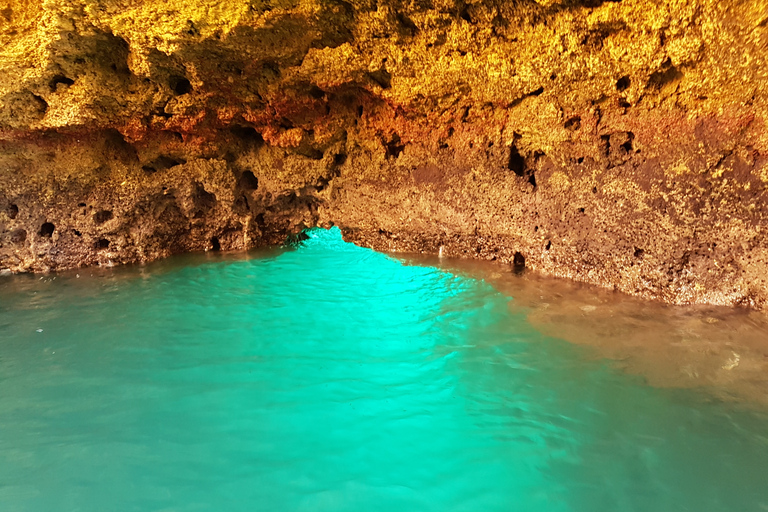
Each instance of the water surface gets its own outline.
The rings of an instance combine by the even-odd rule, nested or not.
[[[242,257],[188,257],[149,266],[54,276],[16,276],[0,279],[0,510],[17,511],[612,511],[768,511],[768,416],[763,408],[724,402],[708,391],[648,386],[645,377],[620,371],[612,361],[595,356],[594,350],[543,334],[524,303],[481,279],[428,266],[406,265],[395,259],[344,243],[336,230],[316,230],[297,248]]]

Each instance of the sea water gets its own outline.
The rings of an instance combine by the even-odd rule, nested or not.
[[[515,298],[480,279],[427,266],[412,265],[344,242],[337,229],[308,231],[308,239],[291,248],[235,257],[190,257],[107,272],[0,278],[0,512],[136,511],[396,511],[532,511],[694,511],[768,511],[768,416],[763,408],[738,406],[714,399],[706,391],[651,387],[642,376],[624,373],[583,346],[543,335],[515,306]]]

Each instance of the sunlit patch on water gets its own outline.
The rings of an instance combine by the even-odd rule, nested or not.
[[[703,392],[650,387],[641,377],[625,374],[586,348],[541,334],[541,326],[531,322],[531,306],[478,279],[428,266],[405,265],[390,257],[344,243],[337,230],[313,230],[308,239],[293,249],[243,257],[188,257],[145,267],[117,269],[92,275],[17,276],[0,279],[0,509],[18,511],[467,511],[768,511],[768,419],[759,407],[738,409]]]

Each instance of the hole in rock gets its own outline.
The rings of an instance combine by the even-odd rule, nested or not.
[[[403,144],[399,135],[395,133],[392,138],[389,142],[384,142],[385,148],[385,155],[387,159],[394,158],[398,158],[405,148],[405,144]]]
[[[515,252],[513,258],[513,271],[516,273],[521,273],[525,268],[525,257],[519,252]]]
[[[601,135],[599,145],[600,150],[603,155],[607,157],[610,153],[610,135]]]
[[[257,190],[259,185],[258,178],[254,175],[252,171],[244,171],[238,181],[238,187],[244,190]]]
[[[551,241],[547,241],[545,248],[546,251],[548,251],[550,250],[552,245]]]
[[[104,238],[99,238],[95,244],[95,249],[100,250],[106,249],[110,246],[110,241]]]
[[[232,126],[229,131],[237,138],[247,143],[251,143],[259,147],[264,144],[264,140],[262,136],[255,128],[248,126]]]
[[[59,75],[54,76],[49,83],[49,88],[50,86],[51,91],[55,92],[60,84],[66,87],[73,85],[75,81],[63,75]]]
[[[347,160],[347,154],[343,153],[339,153],[334,155],[334,165],[335,165],[339,166],[344,164]]]
[[[49,105],[45,99],[38,95],[33,94],[32,97],[37,106],[37,110],[42,114],[46,113],[48,109]]]
[[[636,248],[635,246],[633,256],[636,258],[642,258],[644,255],[644,250],[640,248]]]
[[[578,208],[579,213],[585,213],[585,208],[581,207],[583,208]]]
[[[213,236],[210,240],[211,249],[209,250],[215,251],[219,251],[221,250],[221,246],[218,237]]]
[[[191,83],[187,78],[178,76],[171,77],[169,85],[176,95],[184,95],[189,93],[193,91]]]
[[[510,152],[507,165],[508,169],[514,172],[518,176],[523,176],[525,169],[525,160],[519,152],[514,143],[510,148]]]
[[[368,75],[371,79],[383,89],[388,89],[391,87],[391,83],[392,75],[383,67],[375,72],[369,72]]]
[[[469,6],[464,6],[460,12],[459,17],[465,21],[471,24],[473,23],[473,20],[469,12]]]
[[[630,77],[628,76],[623,76],[623,77],[616,81],[616,89],[620,92],[624,91],[630,87],[631,83]]]
[[[6,211],[6,215],[11,219],[15,219],[19,213],[19,209],[17,205],[15,204],[11,204],[7,206]]]
[[[113,217],[113,212],[109,210],[100,210],[94,214],[94,222],[97,224],[102,224],[112,219]]]
[[[22,228],[18,228],[10,232],[10,239],[11,243],[16,244],[20,244],[26,241],[27,236],[27,232]]]
[[[577,159],[577,163],[579,164],[582,164],[584,161],[584,157],[580,157]]]
[[[544,87],[540,87],[530,93],[529,92],[529,96],[537,96],[541,95],[544,91]]]
[[[628,132],[628,137],[629,137],[627,141],[620,145],[620,149],[621,148],[628,153],[632,151],[633,149],[633,145],[632,141],[634,136],[631,132]]]
[[[55,228],[54,224],[49,222],[44,222],[41,226],[39,233],[40,236],[50,238],[54,232]]]
[[[79,230],[74,229],[76,230],[73,230],[73,233],[77,236],[79,237],[83,235],[82,234]]]

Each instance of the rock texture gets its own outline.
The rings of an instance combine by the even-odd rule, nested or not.
[[[768,2],[764,0],[194,0],[13,0],[0,10],[0,270],[35,271],[146,261],[183,251],[243,249],[280,242],[308,226],[338,224],[349,240],[383,250],[433,252],[509,262],[511,266],[614,288],[631,294],[678,303],[740,304],[768,308],[768,131]]]

